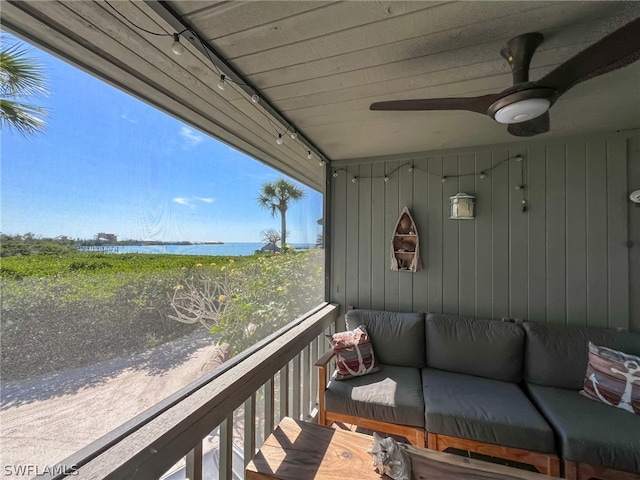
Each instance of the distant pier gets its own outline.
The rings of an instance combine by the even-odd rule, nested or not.
[[[119,253],[119,246],[113,245],[103,245],[99,246],[84,246],[78,247],[78,251],[87,252],[110,253]]]

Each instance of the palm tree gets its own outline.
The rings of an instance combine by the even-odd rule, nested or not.
[[[279,212],[281,217],[281,240],[282,250],[285,251],[286,241],[286,213],[289,206],[289,202],[298,200],[304,197],[305,191],[293,183],[283,178],[281,178],[273,182],[268,182],[262,185],[258,200],[259,206],[270,210],[273,217]]]
[[[13,128],[26,137],[30,136],[43,131],[45,127],[45,118],[48,112],[46,108],[23,102],[25,98],[43,96],[47,94],[43,67],[36,59],[26,56],[28,51],[19,44],[5,47],[3,38],[3,44],[0,50],[0,128]]]

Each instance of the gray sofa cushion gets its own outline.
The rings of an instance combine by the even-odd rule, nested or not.
[[[547,453],[555,452],[553,432],[547,423],[519,387],[512,383],[454,373],[424,367],[422,371],[422,379],[425,404],[425,427],[428,432],[468,439],[499,445]]]
[[[365,325],[371,339],[376,359],[381,364],[420,368],[425,366],[424,319],[424,313],[406,313],[366,310],[355,309],[347,312],[345,317],[348,330],[353,329],[360,325]]]
[[[556,432],[561,453],[564,458],[577,462],[640,474],[640,416],[585,398],[576,391],[526,383],[531,398]]]
[[[426,314],[426,350],[428,367],[516,383],[520,381],[525,337],[524,332],[519,325],[497,321],[435,314]]]
[[[325,405],[327,411],[339,413],[396,424],[414,426],[424,428],[424,404],[420,379],[420,370],[415,368],[381,365],[381,371],[364,376],[338,381],[333,380],[329,383],[325,396]]]
[[[618,350],[628,354],[640,355],[640,333],[615,331],[602,329],[560,326],[531,322],[525,322],[523,326],[526,333],[524,376],[526,381],[547,386],[577,390],[582,388],[588,363],[588,342]]]

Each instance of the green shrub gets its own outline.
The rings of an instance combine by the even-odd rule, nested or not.
[[[178,324],[167,317],[169,288],[179,273],[170,271],[145,273],[123,272],[103,276],[80,274],[52,277],[2,280],[2,343],[0,367],[3,380],[25,378],[66,368],[78,367],[121,356],[126,353],[143,351],[150,346],[166,342],[192,332],[192,327]]]
[[[216,269],[205,268],[188,270],[180,282],[175,286],[171,305],[174,311],[170,318],[186,323],[200,323],[220,337],[221,341],[230,345],[232,355],[244,350],[321,302],[323,297],[322,252],[313,250],[296,254],[259,256],[254,262],[239,268],[232,263]]]
[[[175,255],[70,253],[53,256],[32,255],[2,258],[0,279],[1,323],[0,374],[4,380],[22,379],[66,368],[79,367],[153,347],[193,332],[199,322],[176,322],[176,305],[185,305],[187,291],[192,292],[197,299],[209,302],[204,309],[214,313],[208,328],[237,352],[249,346],[322,301],[322,254],[318,250],[284,255],[261,255],[242,257],[212,257]]]

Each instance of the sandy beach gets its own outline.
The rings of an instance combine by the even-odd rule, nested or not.
[[[1,387],[0,430],[0,460],[3,478],[31,478],[37,472],[45,471],[75,452],[199,377],[219,364],[220,348],[215,345],[215,338],[203,330],[140,354],[108,361],[87,367],[60,372],[35,379],[3,383]]]

